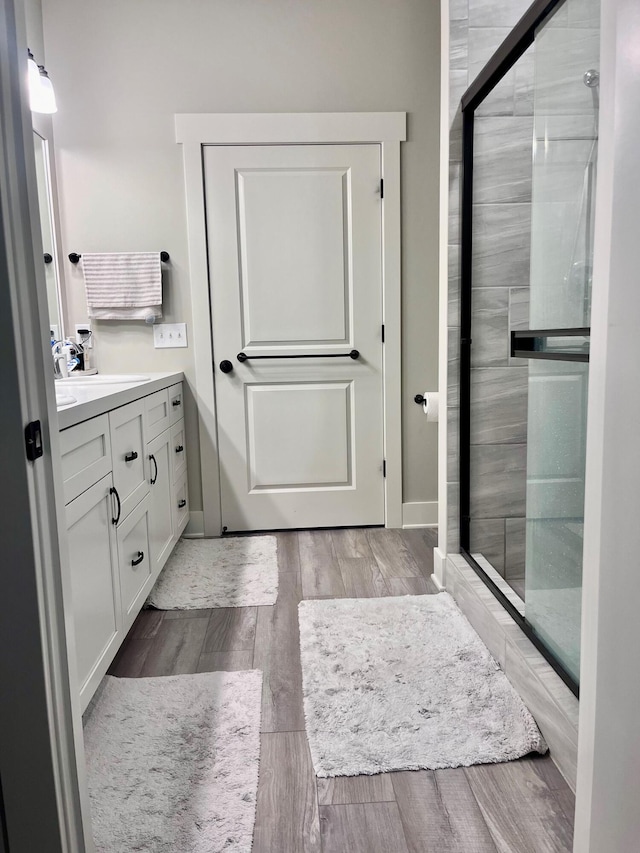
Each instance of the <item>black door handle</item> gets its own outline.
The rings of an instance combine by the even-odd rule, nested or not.
[[[144,559],[144,552],[142,551],[138,551],[138,558],[136,559],[132,559],[131,564],[132,566],[136,566],[140,564]]]
[[[116,517],[112,518],[112,524],[117,525],[119,522],[121,515],[121,503],[119,495],[115,487],[111,487],[109,493],[115,497],[117,504],[117,512]]]
[[[276,359],[292,359],[315,358],[350,358],[354,360],[359,359],[360,355],[358,349],[353,349],[347,353],[300,354],[267,355],[255,356],[249,356],[242,352],[237,355],[237,360],[242,363],[251,360]],[[222,368],[223,361],[220,366]],[[223,372],[230,372],[228,370]]]
[[[183,508],[185,507],[187,502],[186,501],[185,499],[181,499],[178,503],[178,508]]]
[[[222,360],[219,365],[220,370],[224,373],[227,374],[233,371],[233,365],[231,361],[227,360]]]
[[[154,474],[150,481],[150,485],[154,485],[157,481],[158,473],[158,468],[157,461],[154,455],[150,453],[149,460],[153,462],[154,466]]]
[[[138,453],[134,451],[131,452],[127,454],[126,454],[124,458],[125,462],[131,462],[138,458]]]

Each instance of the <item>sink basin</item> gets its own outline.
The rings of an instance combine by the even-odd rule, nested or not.
[[[69,394],[65,393],[56,393],[56,406],[59,408],[64,406],[71,405],[77,402],[77,398]]]
[[[88,376],[73,376],[63,379],[56,379],[56,386],[84,385],[89,386],[111,384],[133,384],[147,381],[151,378],[147,375],[137,374],[123,374],[119,375],[99,374]]]

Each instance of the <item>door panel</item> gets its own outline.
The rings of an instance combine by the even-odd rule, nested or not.
[[[242,348],[254,345],[276,343],[348,342],[351,300],[349,246],[348,169],[333,169],[300,171],[275,169],[237,171],[240,245],[239,247],[243,309]]]
[[[250,490],[312,488],[329,485],[353,488],[352,463],[352,401],[353,383],[338,382],[334,383],[311,383],[246,385],[249,484]]]
[[[378,145],[297,146],[218,146],[205,148],[206,195],[214,351],[216,362],[228,361],[232,370],[215,371],[223,524],[230,530],[267,529],[384,523],[382,395],[382,314],[380,152]]]

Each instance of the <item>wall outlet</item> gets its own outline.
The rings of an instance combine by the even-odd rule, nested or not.
[[[51,324],[50,327],[50,331],[51,335],[55,341],[59,341],[60,339],[60,330],[59,325],[55,324]]]
[[[88,336],[85,334],[81,334],[81,331],[86,332],[87,331],[92,332],[92,327],[91,322],[87,321],[83,323],[75,324],[75,331],[76,341],[88,349],[93,347],[93,343],[92,334]]]
[[[160,324],[154,325],[154,348],[188,347],[186,323],[177,323],[175,324]]]

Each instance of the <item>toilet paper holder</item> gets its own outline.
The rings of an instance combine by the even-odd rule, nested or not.
[[[419,405],[423,405],[425,402],[425,397],[421,394],[416,394],[414,398],[414,402]]]

